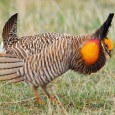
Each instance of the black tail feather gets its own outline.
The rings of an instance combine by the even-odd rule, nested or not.
[[[110,13],[107,19],[100,28],[96,31],[96,35],[99,39],[104,40],[102,39],[106,38],[107,34],[108,34],[109,28],[111,25],[112,20],[114,15],[114,13]]]

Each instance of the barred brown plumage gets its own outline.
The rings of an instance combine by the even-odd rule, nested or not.
[[[78,36],[64,35],[54,33],[42,34],[34,36],[27,37],[20,40],[14,45],[13,45],[7,49],[6,55],[5,56],[5,52],[0,53],[0,58],[1,56],[0,63],[4,63],[4,66],[1,65],[0,67],[7,70],[4,70],[0,71],[0,75],[4,75],[4,77],[0,77],[0,80],[9,80],[10,83],[24,81],[33,85],[36,97],[38,102],[41,103],[39,96],[37,92],[37,89],[40,85],[51,100],[54,100],[49,94],[46,87],[48,83],[64,73],[68,70],[70,69],[78,72],[84,74],[90,74],[96,72],[102,68],[105,64],[106,60],[106,53],[110,52],[109,51],[105,45],[103,39],[106,39],[109,27],[110,27],[112,19],[114,14],[112,12],[108,17],[106,21],[104,23],[95,33],[82,36]],[[15,59],[15,61],[7,61],[11,59]],[[3,60],[3,57],[5,57],[5,60]],[[90,64],[89,61],[93,61]],[[92,49],[94,50],[92,53]],[[108,52],[106,52],[106,48],[107,50]]]
[[[8,52],[6,53],[12,53],[12,49],[15,50],[17,48],[15,47],[20,47],[21,51],[22,49],[23,54],[19,54],[22,52],[18,52],[18,49],[17,51],[18,53],[15,52],[17,55],[18,56],[23,59],[24,58],[29,55],[31,55],[35,53],[39,53],[41,50],[43,48],[47,46],[53,42],[53,40],[60,38],[63,38],[65,36],[69,36],[69,34],[61,34],[53,32],[49,33],[45,33],[32,36],[28,36],[20,37],[20,39],[17,35],[17,21],[18,13],[17,13],[13,15],[12,15],[6,23],[3,29],[2,35],[3,41],[3,45],[4,49]],[[14,46],[14,49],[13,48]]]

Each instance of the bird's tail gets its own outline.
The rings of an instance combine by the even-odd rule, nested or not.
[[[110,13],[108,17],[101,27],[97,30],[95,34],[96,36],[97,37],[101,39],[102,40],[107,37],[108,32],[109,30],[110,25],[111,27],[112,18],[113,20],[114,13]]]
[[[0,54],[0,81],[4,81],[8,80],[9,83],[19,82],[24,80],[23,74],[21,73],[24,63],[21,59],[19,59],[14,56],[10,54],[5,54],[7,53],[3,52],[1,53]]]
[[[11,16],[4,26],[3,29],[2,36],[3,42],[3,46],[6,50],[8,46],[12,45],[12,44],[17,42],[18,41],[17,32],[17,18],[18,14],[16,12],[15,14]]]

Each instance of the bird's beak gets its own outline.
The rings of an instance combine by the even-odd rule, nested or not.
[[[108,54],[111,58],[111,51],[112,50],[108,51]]]
[[[105,50],[107,54],[111,57],[111,50],[108,50],[106,46],[105,49]]]

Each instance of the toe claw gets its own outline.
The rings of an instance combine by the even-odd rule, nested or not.
[[[46,104],[39,99],[36,99],[36,102],[41,105],[45,105]]]
[[[50,97],[51,102],[54,102],[59,105],[62,104],[54,98],[52,97]]]

